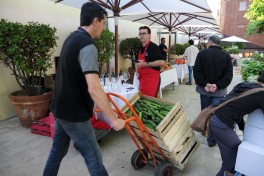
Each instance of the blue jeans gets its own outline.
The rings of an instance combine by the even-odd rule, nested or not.
[[[201,106],[201,110],[202,110],[207,107],[211,105],[214,105],[218,103],[221,98],[224,98],[222,97],[214,97],[200,94]],[[215,143],[215,140],[213,136],[211,134],[208,138],[207,136],[207,143],[210,144]]]
[[[231,173],[234,172],[237,154],[238,148],[241,142],[236,133],[233,129],[229,127],[224,123],[215,115],[214,115],[211,121],[210,131],[217,143],[220,150],[222,161],[222,166],[220,170],[217,175],[218,176],[222,176],[224,175],[224,171],[227,171]]]
[[[81,154],[84,158],[87,167],[91,176],[109,176],[102,162],[102,157],[99,145],[97,143],[96,137],[90,121],[82,122],[71,122],[56,118],[55,132],[52,146],[44,171],[43,176],[57,176],[61,161],[62,161],[63,157],[67,154],[71,138],[77,146]]]
[[[189,66],[188,64],[189,77],[189,83],[192,83],[192,76],[193,66]]]

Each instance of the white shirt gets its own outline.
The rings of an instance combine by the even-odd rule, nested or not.
[[[187,64],[190,66],[194,66],[197,55],[199,51],[199,49],[193,45],[189,45],[191,46],[187,47],[184,53],[184,55],[187,59]]]

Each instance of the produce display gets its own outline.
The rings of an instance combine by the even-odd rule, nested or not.
[[[142,121],[144,125],[148,128],[152,130],[156,130],[155,129],[158,125],[165,117],[170,111],[173,107],[173,105],[170,105],[166,104],[153,100],[144,99],[140,98],[134,105],[134,109],[137,113],[139,117]],[[130,115],[132,115],[132,113],[129,109],[126,113]]]
[[[166,70],[168,70],[174,68],[170,65],[171,64],[167,62],[162,66],[161,67],[160,71],[162,72]]]
[[[175,59],[174,62],[176,64],[185,64],[186,62],[187,61],[183,58],[178,58],[180,59]]]

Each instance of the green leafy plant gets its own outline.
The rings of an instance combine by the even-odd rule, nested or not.
[[[173,54],[181,55],[184,54],[185,49],[190,45],[188,44],[175,44],[177,45],[172,45],[171,47],[171,51],[169,51]]]
[[[247,61],[246,64],[243,65],[242,73],[242,77],[246,82],[250,76],[253,76],[258,75],[259,71],[264,70],[264,62],[251,60],[252,61]]]
[[[264,62],[264,54],[263,53],[255,52],[251,55],[251,58],[255,61],[257,61]]]
[[[138,37],[134,37],[136,38],[128,38],[121,40],[119,47],[119,51],[121,55],[125,58],[137,57],[136,56],[142,44]]]
[[[233,45],[230,46],[223,49],[230,54],[238,54],[240,51],[238,47],[239,46]]]
[[[98,50],[98,60],[99,72],[101,76],[101,72],[103,65],[109,63],[112,56],[113,56],[114,52],[114,48],[115,48],[114,44],[115,42],[114,33],[110,32],[109,29],[107,29],[103,31],[100,37],[100,38],[94,40],[96,46]]]
[[[52,67],[51,55],[56,44],[56,39],[59,39],[56,35],[56,29],[49,26],[45,24],[40,24],[36,22],[30,22],[25,25],[17,22],[10,22],[4,19],[1,19],[0,24],[0,62],[11,70],[18,84],[21,88],[24,95],[30,96],[39,95],[43,93],[43,87],[41,87],[41,79],[44,77],[46,70]]]
[[[264,1],[262,0],[253,0],[253,1],[249,8],[248,9],[244,16],[248,21],[249,19],[249,23],[248,23],[246,36],[249,36],[255,34],[260,34],[264,32]]]

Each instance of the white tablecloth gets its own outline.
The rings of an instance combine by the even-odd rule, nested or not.
[[[166,70],[161,73],[160,75],[161,79],[160,88],[160,98],[162,98],[162,89],[168,85],[172,83],[174,83],[175,86],[175,84],[178,85],[178,78],[177,73],[175,68],[172,69]]]
[[[178,78],[182,81],[180,82],[183,82],[183,78],[184,80],[186,74],[188,74],[188,65],[186,64],[173,64],[175,65],[171,65],[176,69]]]
[[[129,101],[130,100],[137,94],[138,94],[138,88],[130,84],[122,84],[124,85],[120,86],[120,89],[113,93],[116,93],[122,96]],[[119,98],[115,97],[112,97],[116,105],[121,109],[125,105],[124,101]],[[105,114],[102,112],[98,113],[96,113],[96,118],[100,120],[104,121],[109,124],[110,124],[110,123],[106,117],[105,119]],[[104,88],[105,92],[109,92],[107,88]],[[114,108],[113,105],[112,107]]]
[[[160,98],[162,98],[162,89],[168,85],[172,83],[174,83],[174,85],[178,85],[178,78],[177,73],[175,68],[167,70],[164,71],[160,74],[161,80],[159,91],[160,89]],[[138,89],[139,87],[139,82],[136,74],[135,72],[133,83],[133,85],[137,87]]]

